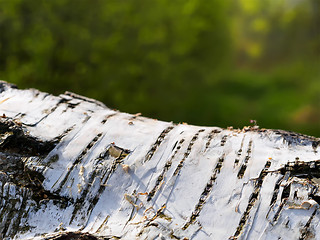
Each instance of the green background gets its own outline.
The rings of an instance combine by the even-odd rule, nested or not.
[[[55,94],[60,94],[67,90],[100,100],[109,107],[132,113],[140,112],[145,116],[173,122],[186,122],[190,124],[241,128],[254,119],[261,128],[278,128],[300,132],[320,137],[320,0],[213,0],[116,0],[66,0],[44,1],[0,0],[0,79],[15,83],[21,88],[35,88]]]

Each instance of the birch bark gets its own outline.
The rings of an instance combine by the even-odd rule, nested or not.
[[[0,233],[3,239],[69,239],[78,237],[84,239],[266,239],[320,239],[319,210],[320,196],[319,191],[320,167],[319,138],[278,130],[260,129],[256,126],[240,129],[224,129],[216,127],[203,127],[165,122],[112,110],[97,101],[68,92],[55,96],[32,89],[20,90],[13,85],[1,81],[0,86],[0,212]]]

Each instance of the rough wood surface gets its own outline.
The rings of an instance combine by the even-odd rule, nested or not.
[[[286,131],[260,129],[256,126],[238,130],[175,124],[124,113],[109,109],[99,102],[68,92],[57,97],[33,89],[21,90],[5,82],[0,82],[0,231],[3,239],[212,239],[320,239],[319,212],[320,195],[319,190],[320,166],[319,139]]]

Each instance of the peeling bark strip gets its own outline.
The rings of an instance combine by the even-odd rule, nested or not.
[[[283,138],[283,141],[289,145],[304,145],[302,146],[311,145],[313,148],[315,152],[316,150],[316,149],[320,144],[320,139],[314,137],[301,134],[293,132],[281,130],[273,130],[274,132],[275,133],[279,135]]]
[[[66,129],[66,131],[65,129],[63,133],[58,136],[54,138],[54,142],[60,142],[62,139],[63,138],[74,129],[75,125],[72,125],[72,126]]]
[[[40,200],[47,199],[49,195],[53,199],[57,200],[70,201],[65,198],[51,193],[43,188],[42,184],[45,177],[41,173],[27,167],[26,163],[28,159],[39,161],[45,157],[56,145],[56,141],[47,142],[43,142],[29,135],[28,134],[21,125],[10,119],[6,118],[0,118],[0,173],[4,173],[0,180],[4,186],[7,181],[22,189],[21,198],[25,199],[25,191],[29,192],[28,197],[39,203]],[[23,200],[22,202],[21,209],[23,209],[25,204]],[[18,215],[18,219],[22,218]]]
[[[27,168],[23,160],[24,157],[18,155],[13,157],[12,155],[9,160],[9,155],[0,152],[0,173],[7,172],[8,174],[2,173],[4,174],[0,177],[0,181],[4,185],[6,182],[15,184],[14,186],[18,189],[26,189],[23,191],[30,191],[29,198],[31,198],[38,203],[42,200],[50,198],[55,200],[63,202],[69,202],[69,199],[65,197],[51,193],[50,191],[44,189],[42,185],[44,177],[41,173],[31,169]]]
[[[251,195],[249,199],[247,207],[240,220],[239,224],[235,233],[232,239],[237,239],[239,238],[241,234],[243,229],[245,226],[251,210],[255,204],[259,196],[263,182],[265,177],[268,173],[267,171],[269,168],[271,164],[270,160],[269,162],[268,160],[265,165],[263,170],[261,171],[259,176],[255,183],[254,190]]]
[[[318,216],[320,200],[320,154],[318,150],[320,139],[286,131],[261,129],[257,126],[240,129],[211,127],[182,126],[146,118],[139,114],[133,115],[113,111],[96,101],[70,93],[57,97],[34,90],[20,90],[9,84],[0,81],[0,239],[92,239],[120,239],[124,240],[178,239],[203,240],[220,239],[267,239],[271,236],[278,239],[320,239],[319,232],[314,228],[320,224]],[[97,155],[103,139],[122,144],[122,146],[107,142],[104,149]],[[260,176],[256,179],[243,178],[248,175],[247,167],[250,162],[250,176]],[[226,203],[227,198],[237,201],[236,208]],[[87,131],[100,134],[87,140]],[[216,159],[215,165],[208,170],[208,160]],[[228,162],[225,156],[230,153],[236,157]],[[224,181],[225,191],[221,187],[217,177]],[[119,121],[108,121],[115,114]],[[197,181],[200,176],[208,176],[208,179]],[[72,198],[63,197],[69,192],[73,194]],[[293,228],[302,225],[300,232]],[[258,154],[251,154],[253,146]],[[189,195],[196,192],[200,195],[195,197]],[[177,131],[182,128],[184,137]],[[237,188],[247,184],[251,187]],[[62,168],[70,165],[69,171]],[[282,214],[286,216],[285,223],[282,219]],[[65,230],[73,228],[73,233]],[[76,140],[80,144],[71,144]],[[139,192],[146,189],[151,192]],[[199,161],[198,157],[206,161]]]
[[[290,195],[291,184],[286,184],[288,185],[285,185],[281,195],[280,202],[280,204],[272,220],[272,224],[275,224],[278,220],[285,204],[287,203],[288,198]]]
[[[270,203],[270,207],[273,207],[274,203],[276,202],[279,191],[280,185],[284,177],[283,175],[281,178],[279,178],[275,185],[273,192],[272,198]]]
[[[238,178],[240,179],[244,176],[247,166],[249,160],[251,156],[252,148],[252,140],[250,140],[248,147],[247,154],[245,158],[244,162],[241,166],[239,171],[237,175]]]
[[[148,152],[144,161],[145,162],[149,161],[152,157],[156,151],[157,149],[163,141],[166,136],[174,127],[175,126],[170,126],[165,129],[164,129],[160,135],[157,139],[155,143],[153,144],[151,148]]]
[[[159,190],[160,187],[162,182],[163,182],[165,175],[171,167],[172,163],[173,160],[178,152],[181,148],[182,143],[186,140],[182,139],[181,139],[178,144],[175,151],[168,161],[166,163],[162,171],[158,177],[154,187],[152,189],[148,194],[147,201],[150,201],[158,190]],[[176,147],[176,144],[175,145]]]
[[[282,199],[282,200],[277,210],[277,211],[274,216],[272,222],[272,224],[274,224],[278,221],[280,214],[283,209],[283,206],[287,203],[287,199]]]
[[[106,186],[107,182],[118,166],[122,161],[130,152],[128,149],[124,149],[116,146],[112,142],[108,147],[106,151],[102,152],[99,156],[95,161],[96,162],[96,166],[94,170],[90,175],[85,188],[82,192],[81,196],[76,200],[75,205],[70,222],[71,225],[79,210],[81,210],[85,201],[89,201],[89,206],[86,212],[89,217],[92,210],[98,201],[100,197]],[[98,190],[92,189],[93,182],[96,180],[100,182],[100,186]],[[100,167],[99,165],[101,161],[110,161],[111,159],[112,163],[106,167],[103,165]],[[87,197],[90,192],[92,197]]]
[[[84,201],[86,201],[87,196],[89,192],[93,182],[98,174],[101,173],[102,170],[101,169],[97,167],[90,174],[86,183],[85,187],[82,191],[81,196],[78,198],[77,199],[74,205],[75,206],[73,212],[72,211],[72,216],[70,222],[71,224],[73,221],[73,220],[78,212],[82,207],[84,203]],[[99,156],[99,157],[94,161],[98,163],[104,160],[104,157],[107,156],[107,151],[102,152]]]
[[[66,103],[69,102],[65,99],[60,99],[58,103],[56,104],[57,105],[47,110],[46,112],[48,112],[48,113],[36,122],[32,124],[23,124],[30,127],[34,127],[44,120],[58,108],[60,104]]]
[[[225,157],[225,155],[224,155],[219,158],[217,163],[213,171],[213,173],[208,182],[200,197],[198,202],[193,212],[192,213],[191,217],[190,217],[188,222],[181,228],[184,230],[186,230],[191,224],[195,222],[196,219],[199,215],[205,203],[213,188],[213,186],[217,177],[218,173],[219,174],[223,164]]]
[[[101,122],[103,124],[105,124],[109,118],[113,117],[113,116],[117,115],[117,112],[106,116],[105,117]]]
[[[288,199],[288,198],[290,195],[291,188],[291,184],[287,184],[286,187],[285,185],[281,195],[281,201],[284,199]]]
[[[310,180],[313,178],[320,178],[320,160],[317,160],[308,162],[300,161],[297,157],[296,161],[292,162],[288,162],[284,167],[280,169],[280,173],[284,175],[285,175],[286,171],[290,173],[290,176],[296,176],[302,178],[306,178]]]
[[[100,198],[101,194],[102,194],[106,187],[106,185],[111,176],[116,170],[122,161],[122,159],[120,158],[116,158],[112,163],[111,169],[103,174],[103,176],[101,180],[100,186],[97,192],[92,199],[86,199],[88,200],[90,204],[86,214],[88,217],[89,218],[91,214],[93,209],[97,203]],[[70,221],[71,224],[72,220],[72,218]]]
[[[100,233],[100,232],[107,223],[110,217],[110,215],[107,215],[106,217],[97,230],[96,233]]]
[[[87,102],[92,103],[101,107],[105,108],[105,105],[101,102],[97,100],[82,96],[72,92],[66,91],[64,94],[71,97],[75,99],[77,99]]]
[[[156,211],[150,219],[149,218],[145,224],[145,227],[136,235],[136,239],[142,239],[142,235],[148,228],[149,227],[154,227],[158,228],[159,227],[164,227],[165,229],[165,226],[161,226],[159,223],[155,222],[156,218],[160,216],[164,217],[165,216],[163,213],[163,212],[166,207],[166,205],[164,204]],[[166,229],[164,230],[170,231],[170,235],[169,233],[170,239],[181,239],[174,236],[173,232],[174,231],[170,229]],[[153,239],[156,239],[161,236],[160,233],[156,236],[153,236]]]
[[[101,137],[104,134],[100,133],[97,135],[96,135],[84,149],[76,159],[70,168],[67,172],[65,177],[64,178],[61,182],[60,186],[59,187],[55,192],[58,193],[60,192],[63,186],[64,186],[68,179],[71,173],[75,167],[75,166],[79,164],[83,158],[94,145]]]
[[[41,141],[32,136],[28,135],[26,131],[21,123],[9,118],[0,118],[0,151],[5,152],[18,154],[24,156],[45,156],[56,146],[56,142],[52,141],[49,142]]]

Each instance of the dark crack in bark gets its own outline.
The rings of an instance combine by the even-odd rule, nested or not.
[[[174,172],[173,176],[174,176],[178,175],[180,171],[183,166],[185,160],[187,159],[191,152],[192,148],[192,146],[193,146],[195,142],[198,138],[199,135],[202,130],[199,130],[193,137],[190,142],[187,148],[187,150],[184,154],[183,158],[182,159],[179,163]]]
[[[83,211],[84,200],[89,202],[88,208],[86,211],[88,217],[92,210],[97,203],[101,195],[105,189],[107,183],[111,176],[116,170],[118,166],[122,163],[124,158],[128,156],[131,152],[130,150],[122,148],[117,146],[113,143],[110,143],[104,153],[103,151],[95,161],[97,166],[90,176],[84,189],[80,197],[76,200],[75,207],[72,214],[70,221],[70,225],[75,218],[79,210],[82,209]],[[100,182],[100,186],[95,194],[91,194],[92,197],[88,199],[87,197],[91,190],[94,180],[98,180]],[[100,168],[98,165],[103,161],[108,161],[108,167],[102,164]]]
[[[212,190],[218,174],[219,174],[224,162],[225,157],[224,155],[219,158],[217,163],[213,171],[213,173],[206,185],[206,187],[205,187],[193,212],[187,223],[181,228],[184,230],[186,230],[191,224],[195,222],[196,219],[199,215],[204,205]]]
[[[61,190],[62,188],[66,183],[70,175],[73,170],[82,160],[91,149],[98,141],[102,136],[102,133],[99,133],[93,138],[79,155],[76,159],[72,165],[69,169],[66,175],[62,181],[59,187],[59,188],[54,192],[58,194]]]
[[[207,139],[208,139],[206,143],[205,150],[206,151],[209,147],[213,138],[219,133],[222,131],[218,129],[215,129],[211,131],[207,137]]]
[[[299,238],[299,240],[315,239],[314,238],[314,233],[310,230],[310,226],[313,219],[317,212],[318,208],[315,208],[309,219],[303,228],[300,230],[301,234]]]
[[[237,175],[237,176],[239,179],[243,178],[244,175],[247,167],[247,165],[251,157],[252,149],[252,145],[253,143],[251,139],[249,142],[249,143],[247,151],[247,154],[242,165],[241,166],[239,171]]]
[[[249,217],[250,213],[256,202],[259,196],[260,192],[264,179],[268,173],[267,169],[268,170],[271,164],[270,160],[269,162],[268,160],[265,165],[263,170],[260,173],[255,183],[254,189],[249,198],[248,204],[245,211],[242,216],[240,220],[239,224],[234,235],[232,239],[237,239],[240,237],[243,230],[246,224]]]
[[[240,147],[238,151],[237,152],[237,156],[234,162],[234,167],[235,167],[239,164],[240,158],[243,152],[243,146],[245,138],[245,135],[242,139]]]
[[[185,140],[183,139],[181,139],[178,144],[177,141],[175,145],[176,149],[170,158],[166,163],[164,167],[158,177],[154,187],[152,189],[148,194],[147,201],[150,201],[153,197],[155,194],[159,189],[164,179],[166,174],[171,167],[172,166],[172,162],[176,155],[179,151],[181,148],[181,146]]]
[[[55,236],[49,237],[44,237],[43,240],[108,240],[117,239],[121,239],[121,237],[115,236],[106,236],[102,237],[100,236],[96,236],[92,234],[83,232],[63,232],[65,233],[61,233]]]
[[[170,126],[168,127],[161,132],[161,133],[154,144],[153,144],[151,148],[146,155],[146,157],[144,161],[145,162],[149,161],[153,156],[156,151],[160,145],[164,140],[166,136],[174,127],[175,126]]]
[[[317,152],[317,149],[320,144],[320,139],[315,137],[310,136],[294,132],[281,130],[270,130],[272,131],[276,134],[282,137],[283,141],[289,145],[289,146],[300,145],[304,146],[311,145],[314,151]]]

